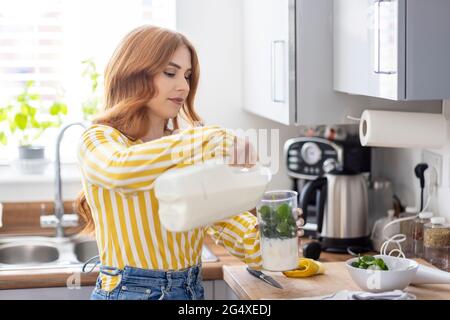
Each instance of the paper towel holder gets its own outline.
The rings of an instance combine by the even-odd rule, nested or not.
[[[359,122],[361,119],[362,118],[355,117],[348,115],[345,117],[350,120]]]
[[[361,116],[359,131],[360,141],[363,146],[382,147],[411,148],[440,148],[445,144],[446,136],[446,128],[447,124],[442,114],[413,112],[374,110],[364,110]]]

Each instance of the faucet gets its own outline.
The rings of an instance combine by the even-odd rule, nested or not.
[[[40,223],[41,221],[41,227],[54,227],[56,230],[56,237],[60,238],[64,237],[64,227],[74,226],[78,226],[78,214],[64,214],[64,206],[62,198],[61,164],[60,161],[60,145],[65,131],[70,127],[75,125],[79,125],[86,129],[86,125],[81,122],[76,122],[67,125],[61,129],[57,137],[56,141],[55,168],[55,175],[54,179],[55,185],[54,214],[41,216]]]

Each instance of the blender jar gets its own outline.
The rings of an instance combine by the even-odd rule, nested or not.
[[[298,261],[298,252],[299,248],[298,243],[297,226],[298,210],[297,206],[298,192],[287,190],[271,191],[265,192],[257,207],[260,235],[260,244],[262,259],[262,265],[263,269],[271,271],[283,271],[296,269]]]

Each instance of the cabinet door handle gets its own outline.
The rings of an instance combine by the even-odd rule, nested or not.
[[[383,22],[381,16],[381,12],[383,7],[382,3],[389,3],[393,4],[391,0],[375,0],[374,5],[375,13],[374,17],[375,25],[374,31],[375,37],[375,64],[374,73],[379,74],[394,74],[398,73],[394,70],[382,70],[381,63],[381,48],[381,23]],[[396,59],[395,55],[392,59]],[[390,9],[392,8],[387,8]]]
[[[285,66],[285,40],[276,40],[271,42],[271,98],[273,102],[281,103],[285,102],[285,93],[284,86],[285,76],[284,72]]]

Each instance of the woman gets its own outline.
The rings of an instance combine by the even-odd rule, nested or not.
[[[142,26],[129,33],[122,41],[114,53],[105,71],[105,100],[104,111],[94,120],[94,124],[84,132],[78,150],[79,161],[83,177],[83,189],[77,200],[78,211],[86,222],[86,232],[95,232],[101,266],[95,289],[92,294],[91,299],[204,299],[204,293],[201,280],[201,251],[205,233],[209,234],[231,253],[252,267],[259,267],[261,263],[256,218],[248,212],[211,226],[180,233],[170,232],[162,227],[158,215],[158,202],[154,195],[153,183],[156,177],[168,169],[190,165],[197,161],[218,157],[229,157],[236,159],[237,152],[235,138],[230,132],[217,126],[199,126],[201,120],[195,111],[193,104],[199,78],[199,67],[196,53],[191,43],[182,35],[176,32],[152,26]],[[188,129],[179,129],[180,116],[191,125]],[[251,165],[251,159],[245,163],[236,165]]]

